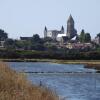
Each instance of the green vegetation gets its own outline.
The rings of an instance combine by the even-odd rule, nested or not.
[[[1,47],[0,50],[0,58],[7,59],[40,59],[38,58],[43,59],[61,59],[70,60],[70,59],[74,60],[72,59],[76,60],[74,59],[81,60],[89,60],[87,59],[92,60],[90,59],[96,60],[100,59],[100,45],[93,42],[91,42],[91,37],[89,33],[85,33],[85,32],[83,29],[82,31],[80,35],[80,36],[77,37],[79,41],[79,42],[83,43],[83,47],[78,48],[78,46],[76,46],[76,48],[69,49],[65,46],[68,44],[61,44],[55,40],[52,39],[48,37],[46,38],[39,38],[41,37],[37,34],[35,34],[31,37],[22,37],[25,39],[16,40],[8,38],[8,37],[7,33],[2,30],[0,30],[0,40],[3,40],[4,42],[4,48]],[[90,43],[91,47],[87,46],[88,47],[84,46],[84,43]],[[100,32],[99,34],[96,35],[99,36],[100,36]]]
[[[90,43],[91,42],[91,38],[90,33],[86,33],[84,32],[86,31],[82,30],[80,35],[79,38],[80,42],[83,43]]]
[[[79,41],[80,39],[80,42],[84,43],[85,38],[85,34],[84,30],[82,30],[80,36]]]
[[[69,50],[55,51],[54,50],[48,51],[40,51],[32,50],[34,51],[30,50],[25,51],[27,50],[10,50],[6,49],[4,50],[0,50],[0,58],[3,59],[55,59],[70,60],[99,60],[100,58],[100,51],[95,51],[85,52],[81,52],[73,50]]]
[[[8,35],[4,30],[0,29],[0,41],[3,41],[7,39],[8,37]]]
[[[16,73],[16,72],[12,70],[5,64],[1,62],[0,63],[0,100],[59,100],[57,96],[54,94],[56,93],[54,93],[48,89],[44,87],[41,87],[33,85],[29,82],[28,82],[23,74]]]

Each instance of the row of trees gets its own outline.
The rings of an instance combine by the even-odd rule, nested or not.
[[[43,50],[44,46],[43,48],[43,40],[38,36],[40,35],[35,34],[35,36],[34,34],[32,38],[28,40],[23,40],[25,41],[21,40],[16,40],[10,39],[6,39],[5,43],[5,47],[8,49],[18,49],[31,50]]]
[[[33,58],[37,59],[41,58],[42,59],[48,59],[46,58],[51,59],[59,59],[74,60],[79,60],[77,59],[82,60],[88,60],[86,59],[91,60],[99,60],[100,58],[100,52],[94,51],[89,52],[91,51],[88,52],[81,52],[70,50],[71,51],[67,50],[69,51],[60,52],[54,51],[55,52],[49,51],[30,51],[22,50],[24,51],[16,50],[0,50],[0,58],[13,59],[17,59],[15,58],[20,59],[33,59]]]

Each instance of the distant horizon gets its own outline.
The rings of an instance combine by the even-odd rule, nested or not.
[[[46,25],[49,30],[57,29],[55,30],[60,30],[62,25],[64,26],[65,31],[66,33],[67,27],[67,21],[70,14],[72,15],[75,22],[75,29],[76,29],[78,34],[80,34],[81,30],[84,29],[86,33],[88,33],[87,32],[91,34],[92,38],[96,38],[95,37],[99,32],[100,34],[100,23],[99,21],[100,17],[100,13],[98,13],[100,8],[100,0],[80,0],[74,0],[76,1],[70,0],[47,0],[49,1],[45,0],[25,0],[11,0],[5,1],[7,0],[1,0],[0,7],[1,16],[0,17],[0,29],[6,30],[4,31],[7,32],[10,38],[17,39],[18,39],[22,36],[29,37],[34,35],[32,34],[39,34],[42,38],[44,34],[43,35],[44,28]]]

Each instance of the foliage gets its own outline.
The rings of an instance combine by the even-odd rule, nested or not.
[[[41,40],[38,34],[37,34],[33,35],[33,36],[31,40],[32,43],[38,43],[36,42],[40,43],[41,41]]]
[[[0,29],[0,41],[3,41],[7,39],[8,37],[8,35],[4,30]]]
[[[84,30],[82,30],[80,36],[79,40],[80,40],[81,43],[84,43],[85,41],[85,34]]]
[[[97,37],[100,37],[100,33],[99,34],[98,32]]]
[[[82,29],[79,39],[81,43],[86,43],[91,42],[91,38],[90,33],[85,33],[84,29],[83,31]]]
[[[4,44],[7,49],[13,49],[15,47],[14,40],[12,39],[6,39]]]
[[[69,50],[65,49],[59,50],[53,51],[55,50],[43,51],[38,51],[26,50],[28,51],[24,50],[8,50],[4,49],[6,50],[0,50],[0,58],[7,59],[22,59],[20,58],[24,59],[22,58],[29,59],[35,59],[33,58],[37,59],[41,58],[42,59],[48,59],[46,58],[51,59],[58,59],[73,60],[88,60],[86,59],[91,60],[100,60],[100,50],[96,51],[85,51],[73,50]]]
[[[85,43],[90,43],[91,42],[91,38],[90,33],[86,33],[85,36],[85,41],[84,39]]]

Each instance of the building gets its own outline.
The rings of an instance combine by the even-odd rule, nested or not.
[[[62,37],[67,37],[67,35],[65,34],[58,34],[56,40],[60,42],[62,41]]]
[[[49,37],[53,39],[54,40],[56,40],[60,42],[63,41],[65,42],[66,39],[66,42],[70,40],[76,36],[77,36],[77,32],[75,28],[74,29],[74,24],[75,24],[73,19],[71,15],[70,15],[67,22],[67,32],[65,33],[63,25],[60,31],[56,30],[48,30],[47,27],[45,27],[44,32],[44,38],[47,37]],[[65,40],[62,40],[63,39]]]
[[[4,48],[5,46],[5,42],[8,38],[8,35],[4,30],[0,29],[0,48]]]
[[[92,50],[93,46],[91,43],[67,43],[66,48],[71,49],[82,49],[80,50],[85,49],[91,48]]]
[[[20,40],[23,41],[31,40],[33,38],[31,37],[20,37]]]
[[[100,45],[100,36],[98,35],[97,35],[94,40],[94,42],[98,45]]]
[[[53,39],[53,40],[57,40],[56,39],[59,33],[60,34],[64,34],[64,28],[63,25],[60,31],[58,30],[48,30],[47,27],[45,27],[44,32],[44,38],[49,37]]]
[[[0,41],[0,48],[4,48],[5,41]]]
[[[71,15],[70,15],[68,20],[67,23],[67,32],[66,33],[69,39],[71,39],[77,35],[77,32],[75,28],[74,27],[74,21]]]

